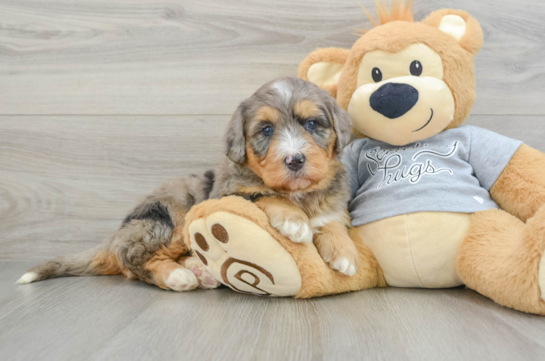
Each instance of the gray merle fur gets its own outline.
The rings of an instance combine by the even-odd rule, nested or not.
[[[134,210],[128,215],[126,217],[123,222],[123,226],[128,223],[132,220],[148,220],[166,225],[171,229],[175,228],[172,220],[167,208],[157,201],[158,202],[147,203],[142,205]]]

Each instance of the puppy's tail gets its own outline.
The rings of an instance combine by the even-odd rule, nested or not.
[[[113,254],[108,252],[102,245],[101,246],[76,254],[59,257],[55,259],[43,262],[27,271],[16,283],[23,284],[40,281],[49,278],[68,276],[113,275],[122,273],[117,257]]]

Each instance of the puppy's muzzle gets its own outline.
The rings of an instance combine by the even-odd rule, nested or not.
[[[306,159],[303,153],[298,153],[294,155],[288,155],[284,160],[285,165],[292,171],[296,172],[303,168]]]
[[[418,91],[412,85],[401,83],[387,83],[383,85],[372,94],[370,98],[370,104],[372,109],[386,117],[392,119],[394,119],[402,116],[412,109],[418,101],[419,95]]]

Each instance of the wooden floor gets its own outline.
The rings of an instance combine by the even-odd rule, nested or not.
[[[544,319],[504,308],[470,290],[459,288],[446,290],[380,289],[308,300],[278,299],[238,294],[228,289],[182,293],[163,291],[143,283],[127,281],[122,276],[108,277],[56,279],[18,287],[12,283],[33,262],[0,260],[0,360],[283,360],[545,360],[545,324]]]
[[[356,39],[355,31],[370,26],[358,3],[373,11],[374,0],[209,0],[0,0],[0,360],[87,360],[208,359],[335,360],[360,359],[465,360],[545,360],[545,319],[503,308],[476,293],[462,288],[443,290],[384,289],[310,300],[272,299],[241,295],[226,289],[178,294],[116,277],[58,279],[24,286],[13,285],[26,269],[45,258],[89,248],[113,231],[138,199],[168,179],[202,171],[222,159],[221,133],[236,105],[265,82],[279,76],[295,75],[298,63],[316,47],[350,47]],[[477,100],[469,122],[518,139],[545,152],[545,2],[541,0],[416,0],[415,19],[421,19],[434,10],[451,6],[467,10],[482,23],[486,44],[476,59]]]

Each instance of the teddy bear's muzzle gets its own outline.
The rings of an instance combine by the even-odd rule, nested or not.
[[[426,76],[420,77],[412,76],[396,77],[376,83],[364,84],[357,89],[352,96],[347,109],[353,120],[353,125],[357,130],[371,138],[385,142],[392,145],[401,146],[432,137],[447,127],[454,116],[455,104],[452,92],[443,80],[433,77]]]

